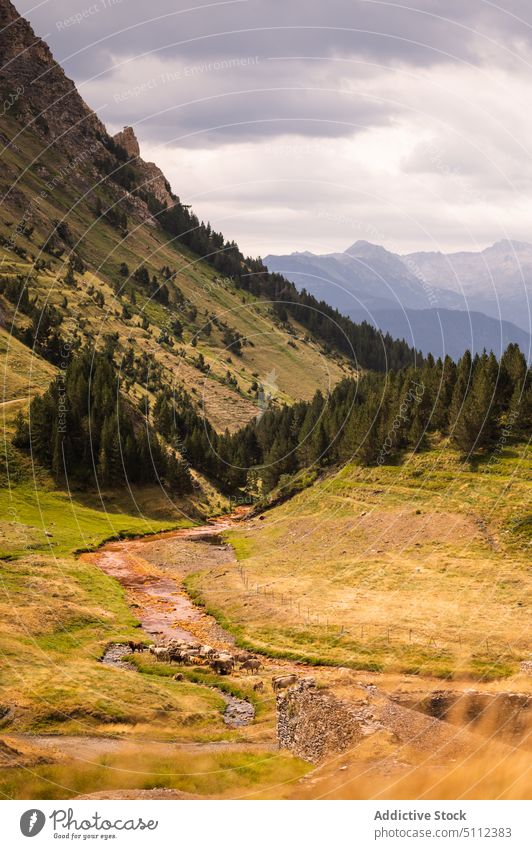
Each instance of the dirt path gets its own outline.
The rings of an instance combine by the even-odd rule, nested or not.
[[[13,399],[5,401],[1,401],[0,403],[0,407],[4,407],[3,408],[22,402],[26,400],[25,398],[15,398],[17,399]]]
[[[4,740],[15,749],[28,743],[37,746],[42,754],[49,754],[55,758],[65,758],[69,760],[89,760],[101,755],[128,752],[133,749],[140,752],[144,750],[164,756],[170,753],[186,752],[199,754],[221,752],[253,752],[276,751],[275,745],[262,742],[258,743],[225,741],[189,743],[143,739],[132,739],[96,736],[11,734],[4,736]]]

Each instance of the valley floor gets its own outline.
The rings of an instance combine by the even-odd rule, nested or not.
[[[526,445],[517,445],[474,466],[461,463],[457,455],[443,445],[407,458],[403,464],[369,468],[347,466],[324,477],[314,486],[229,534],[241,567],[216,578],[207,569],[187,580],[187,588],[246,646],[275,656],[304,660],[314,664],[332,663],[353,668],[470,681],[494,681],[518,675],[521,663],[529,658],[530,615],[527,601],[531,594],[528,551],[530,542],[530,458]]]
[[[379,471],[382,480],[397,474],[401,483],[382,482],[378,493],[370,472],[352,469],[322,483],[321,498],[311,491],[259,517],[226,518],[208,525],[109,544],[95,552],[73,558],[26,557],[4,562],[5,628],[1,636],[5,665],[0,682],[0,790],[7,798],[67,798],[97,794],[97,798],[181,798],[180,794],[232,798],[415,798],[496,797],[518,798],[526,793],[523,767],[527,752],[529,712],[507,711],[507,699],[493,712],[478,706],[478,699],[532,692],[522,628],[519,634],[512,611],[521,612],[523,564],[512,539],[501,544],[507,523],[503,505],[498,523],[484,521],[483,505],[477,500],[475,518],[456,501],[468,499],[465,475],[453,499],[448,492],[445,513],[425,508],[439,505],[434,493],[407,492],[414,479],[403,467]],[[329,623],[305,622],[303,637],[286,616],[288,574],[292,567],[292,613],[309,595],[313,574],[322,617],[339,594],[333,577],[325,574],[340,550],[345,597],[355,606],[348,579],[367,549],[386,544],[387,571],[381,570],[378,597],[364,587],[366,618],[401,612],[391,582],[394,568],[399,586],[409,569],[432,569],[441,596],[446,578],[455,597],[446,628],[462,615],[463,658],[472,658],[476,628],[468,630],[470,598],[460,589],[466,560],[477,559],[477,581],[488,586],[482,570],[500,568],[498,545],[513,556],[514,582],[505,596],[484,593],[485,616],[490,628],[507,628],[512,644],[500,659],[494,641],[481,669],[462,662],[442,673],[440,647],[428,646],[418,670],[401,669],[405,654],[396,632],[383,642],[367,635],[365,664],[338,631],[352,627],[345,604],[342,625],[329,613]],[[319,690],[350,705],[376,711],[393,704],[394,726],[313,766],[277,745],[275,696],[271,687],[271,676],[283,673],[314,677]],[[214,675],[209,669],[157,662],[147,651],[128,655],[126,668],[101,664],[107,646],[129,640],[164,643],[173,635],[235,651],[235,643],[259,648],[263,665],[257,674]],[[252,703],[256,712],[252,723],[235,729],[224,722],[228,696]],[[315,510],[322,556],[311,557],[307,537],[301,531],[302,515]],[[434,624],[434,608],[428,609],[430,594],[419,593],[419,621]],[[274,596],[255,590],[260,568],[270,571]],[[437,698],[453,702],[455,708],[442,723],[433,709]],[[299,571],[290,565],[291,539],[298,531]],[[518,515],[520,484],[514,473],[513,515]],[[449,567],[440,579],[432,564],[444,560]],[[374,598],[384,599],[386,587],[391,598],[386,610]],[[418,538],[424,540],[423,561],[415,549]],[[357,555],[350,566],[346,558],[347,546]],[[195,606],[186,589],[207,606]],[[505,600],[506,616],[495,614]],[[224,539],[232,539],[236,556]],[[262,694],[252,688],[262,681]]]

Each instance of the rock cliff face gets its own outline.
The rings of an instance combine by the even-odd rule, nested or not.
[[[123,162],[114,156],[111,139],[103,124],[80,96],[73,81],[67,77],[47,46],[34,32],[30,25],[17,11],[9,0],[0,0],[0,95],[3,103],[7,104],[6,117],[9,121],[5,131],[0,131],[0,142],[22,153],[21,130],[33,135],[41,142],[43,157],[50,148],[66,161],[57,164],[58,171],[83,195],[91,196],[92,187],[100,183],[105,186],[106,200],[131,217],[152,227],[156,226],[152,205],[146,195],[150,195],[163,207],[172,206],[176,201],[162,172],[155,164],[143,161],[133,128],[127,127],[113,139],[126,151],[134,170],[134,192],[120,181]],[[18,217],[28,207],[29,201],[16,186],[16,175],[3,166],[3,177],[14,184],[9,192],[9,203]],[[36,167],[41,178],[54,177],[62,183],[64,179],[46,170],[41,161]],[[36,206],[32,211],[32,224],[45,224]]]
[[[354,746],[365,737],[381,729],[382,725],[376,719],[367,702],[361,701],[355,704],[343,702],[331,693],[321,691],[310,685],[302,682],[277,697],[278,717],[278,740],[280,748],[287,748],[297,756],[312,763],[318,763],[328,756],[344,751]]]
[[[74,84],[55,61],[47,45],[37,37],[28,22],[18,14],[15,8],[9,0],[0,0],[0,82],[3,98],[11,98],[17,114],[22,123],[41,136],[52,137],[56,145],[75,155],[77,146],[90,140],[107,136],[105,127],[80,96]]]
[[[425,754],[437,752],[440,759],[453,758],[478,749],[479,738],[463,727],[459,728],[437,718],[428,716],[397,703],[372,685],[365,685],[366,697],[357,697],[348,701],[339,698],[334,694],[301,681],[277,697],[278,721],[277,730],[279,747],[288,749],[297,756],[312,763],[318,763],[339,753],[354,749],[366,738],[376,735],[374,739],[385,738],[390,751],[401,751],[401,758],[405,756],[404,745]]]
[[[170,207],[176,202],[170,193],[168,188],[168,184],[163,173],[155,163],[144,161],[140,156],[140,149],[138,141],[132,127],[128,126],[114,136],[114,141],[124,149],[130,158],[135,160],[135,164],[142,176],[143,180],[143,189],[151,194],[164,206]]]

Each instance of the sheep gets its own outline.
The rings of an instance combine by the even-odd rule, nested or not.
[[[221,654],[221,653],[210,661],[210,665],[213,670],[219,674],[229,674],[233,671],[234,665],[234,660],[232,656],[228,654]]]
[[[255,658],[250,658],[241,664],[240,668],[241,670],[246,669],[250,673],[259,670],[262,665],[261,661]]]
[[[244,663],[251,658],[251,655],[247,652],[239,652],[234,655],[235,661],[239,663]]]
[[[277,692],[278,690],[286,688],[296,683],[298,679],[297,675],[293,674],[290,674],[282,676],[274,676],[272,679],[272,688],[274,692]]]
[[[151,652],[155,657],[157,661],[170,661],[170,654],[167,648],[163,646],[155,646]]]
[[[214,649],[210,646],[206,645],[200,645],[198,653],[201,658],[207,659],[214,653]]]

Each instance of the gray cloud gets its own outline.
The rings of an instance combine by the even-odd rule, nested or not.
[[[152,56],[144,64],[134,63],[123,68],[112,77],[82,87],[83,94],[91,103],[104,102],[108,105],[100,110],[101,117],[115,123],[135,123],[144,138],[154,141],[162,140],[185,146],[201,146],[231,141],[294,134],[313,137],[330,137],[351,136],[369,127],[388,124],[397,110],[379,98],[334,78],[320,68],[309,68],[302,62],[282,62],[262,60],[255,56],[229,56],[224,58],[189,64],[175,64],[171,67]]]
[[[190,0],[152,0],[151,4],[113,0],[53,0],[36,6],[34,0],[19,0],[19,10],[27,14],[39,34],[45,34],[55,54],[105,121],[135,122],[145,117],[148,138],[165,140],[203,131],[202,143],[293,133],[311,136],[341,136],[356,132],[358,127],[392,120],[396,110],[337,92],[347,78],[356,87],[357,78],[399,64],[419,69],[456,62],[480,63],[498,42],[501,54],[531,38],[532,29],[520,19],[532,20],[532,11],[520,0],[513,0],[504,11],[483,0],[425,0],[412,10],[396,0],[226,0],[221,2],[191,4]],[[137,86],[151,82],[153,64],[158,64],[156,77],[181,75],[180,79],[146,90],[146,97],[117,100],[115,96],[132,86],[123,76],[133,77]],[[233,67],[229,73],[197,70],[255,57],[255,63]],[[196,69],[196,74],[185,76],[185,69]]]
[[[234,0],[227,2],[191,4],[190,0],[154,0],[148,5],[123,0],[51,0],[38,6],[31,0],[20,0],[18,7],[22,14],[27,13],[39,31],[50,33],[50,41],[62,59],[81,51],[69,61],[69,68],[91,72],[96,60],[106,68],[112,56],[157,51],[166,58],[206,58],[228,53],[247,53],[260,55],[359,56],[387,61],[402,61],[417,65],[433,64],[451,56],[474,61],[482,39],[493,39],[504,45],[531,39],[532,12],[526,0],[512,0],[503,6],[481,0],[422,0],[415,9],[395,0],[303,0]],[[67,24],[68,19],[86,12],[80,23]]]
[[[177,192],[251,252],[264,253],[295,249],[336,250],[375,231],[394,249],[455,249],[501,238],[529,238],[532,122],[528,108],[532,58],[532,8],[527,0],[509,0],[502,6],[488,0],[418,0],[416,9],[396,0],[239,0],[209,4],[190,0],[154,0],[146,5],[133,0],[19,0],[17,7],[47,41],[88,102],[113,131],[125,123],[135,126],[144,155],[162,166]]]

